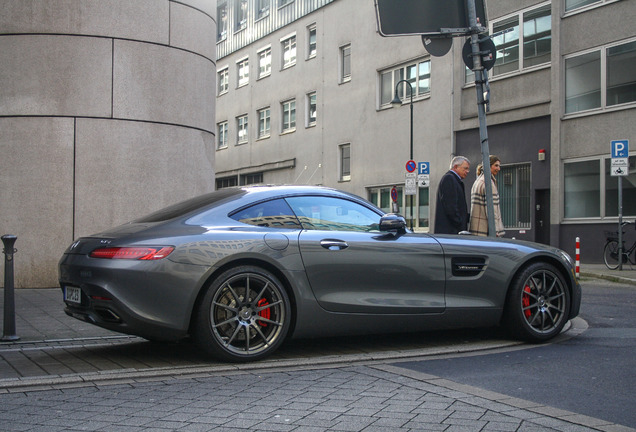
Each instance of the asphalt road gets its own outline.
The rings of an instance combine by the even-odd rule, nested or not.
[[[396,363],[398,366],[446,378],[450,380],[598,418],[636,428],[635,392],[636,376],[636,286],[616,284],[598,280],[583,281],[583,301],[580,317],[587,321],[589,328],[581,334],[574,338],[529,349],[492,354]]]

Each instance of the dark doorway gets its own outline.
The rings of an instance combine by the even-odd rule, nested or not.
[[[536,228],[535,237],[535,241],[539,243],[550,244],[550,190],[548,189],[535,190],[535,230]]]

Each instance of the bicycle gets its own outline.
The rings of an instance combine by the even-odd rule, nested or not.
[[[604,247],[603,255],[604,263],[609,269],[614,270],[619,267],[618,255],[619,257],[618,232],[616,231],[605,231],[606,239],[606,243]],[[628,263],[632,265],[636,265],[636,255],[634,252],[636,249],[636,239],[629,249],[625,249],[625,242],[624,237],[625,231],[622,231],[623,236],[622,245],[623,249],[622,258],[622,263]],[[621,223],[621,228],[635,222],[626,221]]]

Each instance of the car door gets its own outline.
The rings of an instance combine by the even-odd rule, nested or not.
[[[299,246],[306,273],[315,296],[320,305],[327,310],[335,312],[389,314],[442,313],[445,307],[445,273],[443,252],[436,240],[425,234],[399,234],[379,231],[380,215],[374,210],[359,203],[342,198],[310,196],[286,198],[304,228],[299,235]]]

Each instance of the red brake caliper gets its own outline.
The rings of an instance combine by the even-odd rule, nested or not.
[[[524,308],[524,314],[525,314],[526,318],[530,318],[532,314],[531,310],[529,309],[525,309],[529,307],[530,305],[530,297],[529,293],[531,293],[531,289],[527,284],[524,289],[524,293],[522,299],[522,304]]]
[[[269,320],[271,315],[270,309],[268,308],[259,312],[258,315],[264,319]],[[258,308],[265,306],[269,304],[268,301],[264,298],[260,299],[257,304]],[[264,322],[260,321],[259,320],[258,324],[263,327],[266,327],[268,324]]]

